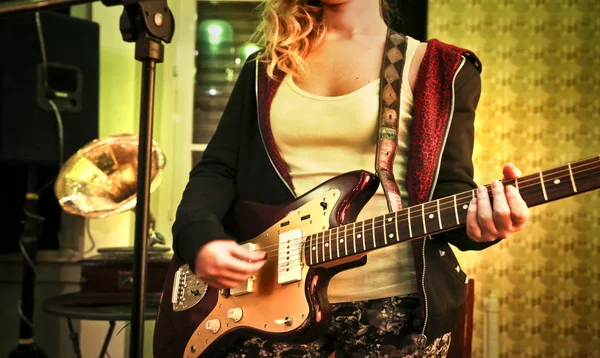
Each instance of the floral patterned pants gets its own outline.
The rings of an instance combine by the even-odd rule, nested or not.
[[[333,321],[326,335],[316,341],[306,344],[274,343],[255,338],[244,341],[225,357],[232,358],[257,358],[266,357],[299,358],[327,358],[335,351],[335,358],[394,358],[398,357],[417,358],[425,357],[440,358],[446,357],[450,344],[450,332],[444,335],[433,342],[422,350],[418,349],[417,341],[418,335],[415,328],[419,323],[418,314],[420,307],[417,296],[404,296],[364,301],[332,304]]]

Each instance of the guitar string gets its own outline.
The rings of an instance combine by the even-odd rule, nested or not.
[[[569,173],[566,175],[572,175],[590,172],[599,168],[600,168],[599,164],[595,162],[589,163],[582,163],[590,159],[595,159],[600,158],[595,156],[594,157],[580,161],[581,165],[571,166],[571,170],[569,172],[568,168],[565,170],[562,169],[555,172],[550,172],[553,170],[557,169],[557,168],[546,170],[547,175],[557,176],[561,177],[564,172]],[[442,200],[452,198],[452,204],[448,206],[443,207],[444,210],[448,208],[456,206],[457,208],[459,205],[459,200],[461,205],[463,205],[470,202],[474,194],[476,194],[477,188],[469,191],[457,194],[430,202],[428,203],[438,202],[441,203]],[[524,189],[527,189],[541,184],[538,177],[536,177],[534,173],[525,177],[520,181],[518,183],[519,192]],[[350,224],[345,225],[336,227],[336,239],[332,239],[333,228],[323,231],[323,243],[324,241],[325,232],[330,232],[328,243],[331,243],[333,240],[338,241],[339,239],[339,228],[343,227],[347,228]],[[423,206],[424,211],[416,211],[421,214],[413,217],[415,220],[422,220],[423,216],[423,212],[430,208],[425,207],[427,203],[414,205],[414,207]],[[287,270],[296,266],[303,265],[305,264],[303,262],[299,262],[291,265],[286,266],[287,263],[282,264],[278,264],[278,269],[286,268]],[[385,223],[385,215],[396,216],[396,227],[398,224],[399,212],[395,212],[379,216],[381,219],[380,223]],[[278,252],[279,248],[273,250],[266,250],[268,256],[266,261],[274,260],[275,259],[279,260],[278,254],[272,258],[268,253]],[[304,246],[304,239],[308,238],[316,234],[312,234],[300,238],[291,240],[292,242],[296,241],[300,241],[300,248]],[[559,188],[555,186],[551,186],[550,188],[546,188],[546,193],[557,191]],[[333,256],[333,250],[329,260],[326,260],[323,254],[323,261],[316,264],[320,264],[334,260],[332,256]],[[515,185],[514,180],[509,180],[502,183],[505,185]],[[279,247],[281,244],[273,244],[275,245],[270,245],[263,248],[259,251],[273,247]],[[384,225],[379,226],[366,229],[371,231],[370,233],[375,230],[383,227]],[[438,211],[437,205],[435,205],[433,211],[424,214],[430,214]],[[490,195],[489,188],[492,186],[489,184],[484,186],[488,192],[488,195]],[[344,229],[344,238],[342,239],[347,239],[347,235],[345,235],[348,230]],[[579,168],[590,166],[592,167],[581,170],[576,170]],[[315,254],[318,262],[318,251],[320,250],[316,250]],[[301,250],[297,253],[301,258],[302,252]],[[368,220],[362,221],[363,227],[369,219]],[[468,196],[468,201],[463,201],[466,197],[464,196]],[[535,183],[532,185],[528,185],[525,183]],[[454,204],[454,197],[456,197],[456,204]],[[400,222],[404,222],[408,220],[400,220]],[[440,205],[439,210],[442,210],[442,206]],[[405,216],[402,213],[400,216],[401,217]],[[377,218],[371,218],[371,220],[375,220]],[[553,179],[561,179],[556,177]],[[422,235],[427,237],[427,234]],[[355,225],[357,223],[351,223]],[[544,179],[544,184],[546,181]],[[297,244],[292,244],[291,246]],[[304,259],[307,260],[307,257]],[[407,240],[403,240],[406,242]],[[292,250],[290,247],[290,251]],[[337,253],[337,246],[336,251]]]
[[[434,202],[440,201],[440,210],[444,210],[449,208],[454,207],[453,200],[453,195],[452,195],[429,202],[412,206],[413,207],[427,206],[429,203],[432,207]],[[520,189],[524,189],[529,188],[536,185],[522,185],[532,182],[539,184],[539,178],[536,174],[532,174],[522,178],[527,180],[520,181],[518,185]],[[457,200],[462,200],[465,195],[469,195],[469,203],[473,196],[473,192],[477,192],[477,188],[469,191],[455,194],[457,196]],[[262,248],[263,251],[272,247],[280,246],[278,244],[274,244]],[[431,214],[437,212],[437,206],[434,206],[434,211],[427,211],[426,214]],[[578,171],[573,171],[573,174],[585,173],[589,169],[585,169],[587,170],[576,172]],[[505,185],[514,185],[514,183],[509,183],[513,180],[509,180],[504,182]],[[441,203],[443,200],[452,201],[449,205],[445,205],[448,203]],[[490,194],[489,190],[492,186],[489,184],[484,186],[488,189],[488,194]],[[407,217],[409,214],[400,214],[399,218]],[[421,218],[423,215],[415,215],[414,218]],[[577,167],[571,167],[574,168],[579,168],[589,164],[584,164]],[[561,171],[551,174],[561,174],[565,171]],[[300,239],[303,239],[307,238],[313,235],[309,235],[304,237]],[[384,215],[390,215],[395,214],[393,213],[388,213]],[[383,215],[381,215],[375,218],[382,218]],[[371,218],[363,221],[364,222],[373,219]],[[466,203],[462,202],[460,203],[464,205]],[[426,210],[432,209],[426,207]],[[403,210],[394,213],[398,213],[405,210]],[[420,209],[418,213],[421,213]],[[596,169],[595,167],[591,170]],[[566,172],[568,173],[568,169]],[[347,225],[351,225],[351,223]],[[549,172],[550,170],[546,171]]]
[[[346,251],[344,256],[348,256],[348,252],[347,248],[348,242],[352,242],[350,250],[350,255],[365,252],[376,248],[376,244],[368,249],[362,245],[360,252],[352,248],[352,246],[356,247],[355,242],[357,238],[360,243],[360,237],[354,236],[355,230],[352,235],[347,235],[348,229],[341,230],[336,228],[323,233],[318,240],[314,240],[314,235],[309,235],[310,241],[316,243],[310,250],[314,253],[304,251],[304,260],[308,262],[308,257],[314,256],[317,264],[330,261],[342,257],[339,253],[340,249],[340,244],[343,244],[341,251]],[[392,244],[403,242],[425,236],[427,236],[427,233],[422,233],[424,234],[402,239],[400,242],[398,238],[390,237],[391,242],[395,240]],[[370,244],[371,241],[371,235],[373,235],[374,229],[370,225],[365,228],[364,234]],[[376,225],[375,230],[380,229],[382,228],[385,221],[380,219],[375,221]],[[386,227],[392,226],[391,234],[397,224],[392,221],[387,221]],[[294,243],[290,242],[289,251],[298,249],[298,243]],[[422,220],[423,215],[417,215],[412,217],[417,223]],[[560,189],[556,188],[550,188],[546,191],[551,194]],[[376,241],[383,246],[388,246],[379,237]],[[287,262],[283,262],[279,267],[292,267]],[[362,226],[357,230],[362,234]],[[345,244],[343,240],[349,241]],[[299,243],[302,247],[302,242]],[[329,251],[328,255],[325,254]]]
[[[320,232],[323,233],[322,239],[316,240],[309,239],[309,241],[322,241],[317,243],[319,247],[315,250],[314,250],[317,263],[319,263],[319,256],[323,257],[323,250],[329,251],[327,247],[323,247],[327,239],[327,244],[330,244],[334,241],[340,240],[338,235],[336,239],[332,238],[333,230],[336,230],[336,234],[340,233],[339,232],[339,228],[347,227],[356,223],[352,223],[347,225],[341,226]],[[315,235],[315,234],[305,236],[302,238],[295,239],[290,241],[290,251],[298,249],[298,244],[300,247],[304,246],[303,239],[308,238]],[[463,205],[471,201],[473,191],[477,191],[474,188],[474,190],[467,192],[461,194],[471,193],[468,201],[462,201],[465,197],[459,198],[457,194],[457,207],[460,199],[460,204]],[[535,181],[537,185],[519,185],[520,190],[530,188],[535,186],[540,185],[539,180],[530,180],[529,182]],[[375,229],[379,229],[383,227],[384,217],[380,215],[379,220],[376,220],[377,226],[375,226]],[[411,220],[421,221],[423,216],[419,210],[417,215],[411,216]],[[437,206],[435,206],[433,211],[426,211],[426,215],[437,212]],[[555,186],[550,186],[552,187],[546,189],[546,192],[554,192]],[[364,229],[368,231],[371,235],[373,230],[371,225],[371,227],[367,227]],[[278,249],[265,251],[268,253],[279,252],[279,247]],[[581,174],[590,170],[584,170],[586,171],[582,171],[572,172],[575,174]],[[370,225],[366,222],[373,219],[369,219],[363,222],[362,221],[363,225]],[[342,234],[343,235],[342,239],[348,239],[350,236]],[[280,246],[280,244],[269,245],[268,247],[275,247]],[[396,220],[396,222],[401,223],[408,221],[406,220]],[[330,238],[325,239],[325,232],[329,232],[328,237]],[[454,207],[454,204],[449,206],[445,206],[444,209]],[[395,213],[390,213],[385,215],[394,216]],[[398,218],[403,217],[407,217],[407,215],[399,215]],[[277,258],[278,260],[278,255],[270,258],[274,259]],[[332,258],[328,260],[322,260],[321,263],[326,261],[330,261]],[[285,265],[288,263],[284,263],[283,267],[289,267]],[[594,166],[591,170],[598,169]],[[411,237],[410,239],[419,238],[417,237]],[[426,233],[421,236],[427,236]],[[528,181],[523,181],[524,184]],[[267,246],[261,250],[263,251]],[[333,248],[332,253],[331,258],[333,255]],[[391,224],[385,224],[389,226]],[[307,260],[306,256],[304,260]],[[442,206],[439,207],[442,209]],[[267,260],[269,260],[268,256]],[[337,246],[336,251],[337,253]],[[489,190],[488,193],[489,196]],[[345,246],[344,249],[345,252]]]
[[[384,216],[396,217],[396,223],[403,223],[408,221],[408,212],[397,215],[402,211],[387,214],[365,220],[361,222],[357,222],[344,225],[322,231],[316,235],[329,232],[329,239],[327,239],[328,243],[339,240],[331,238],[333,230],[338,230],[342,228],[357,224],[370,225],[368,222],[374,219],[377,224],[374,229],[379,229],[383,227],[382,223],[388,218]],[[437,205],[433,205],[436,201],[440,201],[440,207],[440,211],[455,207],[454,203],[453,196],[448,196],[437,200],[422,204],[418,204],[412,207],[425,206],[425,217],[438,212]],[[463,206],[469,203],[475,194],[476,197],[477,188],[469,191],[456,194],[456,206]],[[532,174],[530,178],[519,182],[519,191],[541,185],[538,177]],[[315,235],[314,233],[300,238],[290,240],[289,251],[298,249],[298,245],[303,246],[303,240]],[[259,250],[268,254],[278,252],[280,249],[281,243],[275,244],[263,247]],[[572,167],[572,172],[574,175],[584,173],[599,168],[600,165],[581,171],[573,171],[573,169],[589,165],[595,163],[589,163],[575,167],[577,166]],[[411,220],[422,221],[422,210],[416,210],[415,215],[411,215]],[[561,174],[570,172],[567,170],[563,170],[550,174],[554,175]],[[488,195],[491,194],[489,190],[492,186],[489,184],[485,186],[488,191]],[[557,188],[554,186],[545,189],[548,191]],[[441,202],[443,200],[450,201],[450,205]],[[372,226],[365,229],[372,233]],[[514,185],[514,183],[510,184],[506,184],[512,181],[505,181],[505,185]],[[325,238],[317,240],[324,242]],[[529,183],[536,183],[533,185],[526,185]],[[349,236],[345,235],[343,239],[347,238]],[[301,241],[295,244],[293,242]],[[426,206],[430,203],[429,207]]]
[[[313,250],[315,259],[315,264],[320,264],[331,261],[337,259],[341,257],[350,256],[356,254],[366,253],[368,251],[376,248],[377,247],[372,247],[368,249],[358,252],[351,249],[349,254],[342,256],[334,257],[334,252],[338,252],[336,246],[335,250],[332,245],[331,255],[324,256],[323,250],[328,251],[328,249],[323,247],[323,243],[319,243],[319,247],[315,250]],[[292,264],[291,264],[286,260],[285,262],[277,264],[279,268],[284,268],[289,269],[299,265],[303,265],[303,262],[292,263],[297,260],[291,260]],[[428,236],[426,234],[416,237],[412,237],[407,240],[405,239],[401,242],[404,242],[424,236]],[[304,254],[304,261],[308,262],[308,256],[306,252]],[[381,242],[381,238],[377,241],[382,245],[387,246]],[[371,234],[373,230],[369,229],[368,233]],[[392,244],[401,243],[399,242],[395,242]],[[299,252],[298,254],[300,255],[303,253]],[[278,259],[277,255],[274,257]],[[292,250],[290,247],[290,251]]]
[[[337,241],[339,237],[328,240],[322,237],[313,249],[307,249],[313,252],[305,251],[303,255],[301,250],[298,254],[300,257],[304,256],[304,260],[293,260],[291,264],[286,261],[278,263],[278,271],[281,272],[283,268],[288,271],[298,266],[304,266],[306,261],[307,266],[327,263],[337,259],[354,255],[367,254],[367,252],[375,249],[390,246],[385,244],[381,239],[374,239],[383,246],[379,247],[361,248],[358,253],[353,248],[349,249],[342,255],[336,255],[338,249],[332,241]],[[412,240],[427,236],[429,234],[425,234],[406,238],[400,241],[395,241],[395,237],[389,240],[393,241],[390,245],[401,243],[405,243]],[[369,227],[365,229],[365,237],[370,237],[366,242],[371,242],[370,236],[375,230]],[[557,187],[548,189],[546,193],[550,194],[561,190]],[[353,235],[349,236],[342,234],[341,238],[345,240],[356,239]],[[422,220],[422,214],[411,218],[417,221]],[[314,257],[315,264],[308,264],[309,257]],[[379,225],[374,228],[379,230],[384,225]],[[339,246],[340,253],[346,246]],[[330,243],[331,251],[325,245]],[[386,226],[393,226],[393,221]],[[348,241],[348,247],[353,247],[349,244],[352,241]],[[279,260],[278,255],[273,258]],[[380,224],[383,222],[379,221]]]
[[[426,214],[432,214],[437,212],[437,205],[433,204],[438,201],[440,202],[440,211],[455,207],[454,206],[453,199],[453,195],[425,203],[415,205],[411,207],[418,208],[416,207],[425,206]],[[530,188],[540,184],[539,177],[535,174],[533,174],[522,178],[527,180],[519,181],[519,190]],[[457,198],[457,205],[459,200],[462,200],[466,196],[470,197],[467,203],[469,203],[475,192],[475,198],[477,189],[474,189],[469,191],[455,194]],[[402,213],[396,217],[399,218],[403,218],[408,216],[408,213]],[[272,247],[279,246],[279,244],[275,244],[261,248],[264,250]],[[514,183],[509,183],[513,180],[509,180],[504,182],[505,185],[510,185],[515,186]],[[573,171],[573,174],[585,173],[588,169],[581,171]],[[488,190],[488,196],[490,193],[491,184],[485,185]],[[555,175],[564,173],[566,171],[559,171],[551,174]],[[384,214],[386,216],[402,212],[403,210],[397,212]],[[414,218],[421,218],[422,215],[415,215]],[[571,167],[573,168],[577,168],[590,164],[585,164],[578,167]],[[526,185],[530,183],[533,182],[537,185]],[[384,215],[374,217],[381,219]],[[365,223],[373,218],[368,219],[363,221]],[[303,236],[303,239],[313,235]],[[441,201],[452,201],[447,205],[449,203]],[[464,201],[459,204],[466,204]],[[420,214],[421,210],[417,211]],[[592,170],[597,168],[591,168]],[[567,169],[566,173],[568,173]],[[350,223],[349,225],[354,223]]]

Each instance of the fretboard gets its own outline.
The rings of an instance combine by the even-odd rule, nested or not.
[[[309,266],[316,265],[400,243],[465,226],[469,202],[477,196],[477,189],[464,192],[406,208],[399,211],[334,228],[308,236],[304,244],[305,260]],[[600,188],[600,156],[593,157],[544,171],[503,182],[504,185],[512,185],[518,190],[529,207],[535,206]],[[487,194],[491,199],[491,185],[487,185]]]

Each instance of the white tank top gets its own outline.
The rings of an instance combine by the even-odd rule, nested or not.
[[[279,86],[271,107],[271,126],[275,142],[283,159],[287,164],[296,195],[300,196],[332,177],[358,169],[374,172],[378,132],[379,98],[379,79],[347,95],[329,97],[314,95],[302,90],[295,84],[291,76],[287,75]],[[412,249],[409,242],[371,251],[367,256],[367,265],[343,272],[333,277],[329,287],[328,294],[330,303],[355,301],[403,295],[417,292],[417,283],[412,254]],[[407,206],[407,193],[404,180],[409,144],[408,130],[412,119],[413,97],[408,80],[408,72],[419,41],[407,36],[407,49],[401,89],[401,106],[398,136],[398,147],[393,169],[401,192],[403,206]],[[359,214],[358,221],[388,213],[387,203],[381,186]]]

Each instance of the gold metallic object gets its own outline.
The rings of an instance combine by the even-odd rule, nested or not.
[[[83,147],[62,166],[55,183],[55,193],[59,203],[65,212],[91,218],[102,218],[134,209],[136,204],[139,137],[133,134],[120,134],[94,140]],[[153,141],[151,164],[151,181],[150,192],[154,191],[160,183],[166,162],[165,155]],[[153,231],[154,219],[151,217],[151,231],[150,240],[151,244],[156,243],[158,234]]]

